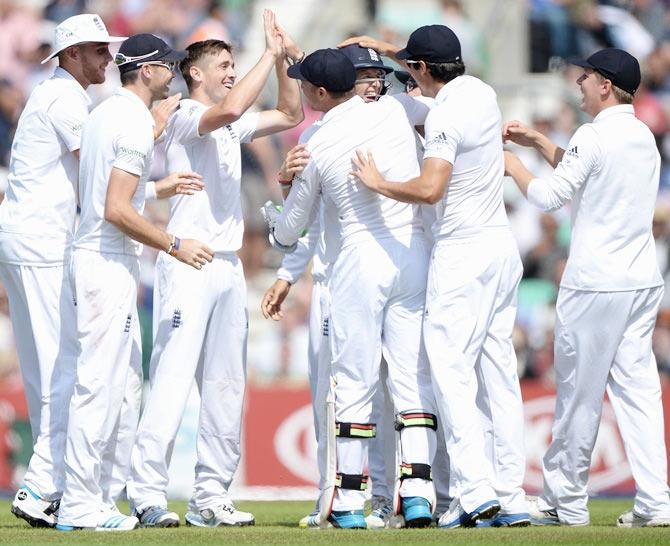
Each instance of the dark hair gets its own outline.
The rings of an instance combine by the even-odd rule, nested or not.
[[[193,83],[190,73],[190,68],[199,60],[206,55],[215,55],[225,50],[232,54],[232,46],[225,41],[214,39],[195,42],[186,47],[187,57],[180,62],[179,67],[187,86],[190,90]]]
[[[135,83],[137,81],[139,74],[139,68],[136,69],[120,73],[120,80],[122,86]]]
[[[435,63],[425,62],[431,77],[440,82],[446,83],[465,73],[465,64],[460,60],[455,61],[444,63]]]

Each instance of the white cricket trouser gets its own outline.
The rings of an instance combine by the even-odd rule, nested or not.
[[[589,523],[587,483],[592,453],[599,427],[605,390],[614,409],[637,490],[634,505],[635,512],[645,517],[670,517],[670,502],[667,479],[667,464],[660,384],[655,357],[652,351],[652,335],[658,309],[663,293],[663,286],[640,290],[616,292],[593,292],[560,288],[558,297],[554,347],[557,394],[552,443],[543,459],[544,481],[544,494],[540,499],[541,509],[555,507],[562,522],[572,524]]]
[[[139,274],[139,262],[137,256],[74,249],[72,267],[77,305],[78,336],[81,349],[77,364],[77,376],[70,408],[65,459],[66,482],[59,512],[59,524],[94,528],[99,522],[100,510],[105,504],[102,480],[105,454],[116,446],[110,445],[121,414],[131,362],[134,340],[138,337],[139,324],[136,305]]]
[[[370,440],[368,448],[368,473],[372,483],[371,492],[373,496],[380,496],[392,500],[393,496],[396,472],[396,462],[393,455],[396,450],[395,428],[394,417],[395,413],[388,386],[388,364],[382,360],[379,377],[379,383],[372,399],[372,422],[376,424],[376,436]]]
[[[248,333],[245,280],[241,263],[235,253],[217,253],[212,262],[197,270],[164,254],[160,255],[156,264],[155,303],[155,336],[150,375],[151,389],[142,415],[132,456],[131,479],[128,484],[128,496],[138,511],[153,506],[167,506],[168,468],[175,439],[194,377],[199,388],[201,400],[197,445],[197,462],[195,470],[195,489],[191,506],[200,510],[215,507],[228,500],[228,490],[239,462],[241,425],[246,376],[246,346]]]
[[[378,387],[382,353],[388,364],[389,388],[396,412],[419,411],[435,413],[434,399],[430,382],[430,372],[421,339],[421,322],[424,304],[428,250],[426,242],[417,237],[407,246],[394,239],[364,242],[346,247],[339,254],[330,279],[331,304],[330,323],[330,337],[332,372],[336,382],[335,419],[340,422],[371,423],[372,399]],[[424,427],[411,427],[403,429],[401,437],[404,463],[430,464],[434,455],[436,443],[434,431]],[[339,437],[337,441],[338,472],[346,474],[363,474],[369,440]],[[364,508],[364,492],[337,488],[332,510],[358,510]],[[403,480],[400,496],[420,496],[431,499],[433,495],[432,481],[417,479]]]
[[[24,484],[45,500],[55,500],[61,496],[64,485],[64,459],[69,404],[74,384],[78,345],[76,327],[76,311],[67,267],[59,266],[42,267],[24,266],[0,263],[0,278],[7,291],[10,313],[28,408],[33,440],[33,454],[24,477]]]
[[[139,328],[133,343],[131,360],[122,407],[118,420],[108,444],[108,448],[103,456],[103,462],[101,470],[101,485],[103,493],[103,500],[106,505],[113,506],[121,496],[130,477],[131,461],[131,455],[134,444],[139,421],[142,398],[143,379],[142,360],[142,343]]]
[[[308,376],[311,394],[315,435],[317,442],[317,464],[319,472],[319,488],[323,488],[323,482],[326,470],[325,446],[320,440],[320,435],[325,424],[324,417],[325,398],[319,402],[318,393],[319,372],[320,368],[319,363],[320,354],[323,348],[328,343],[322,343],[323,331],[322,299],[328,299],[328,289],[326,283],[321,281],[315,281],[312,286],[309,320],[308,359]],[[326,314],[327,312],[327,300],[326,302]]]
[[[459,498],[463,509],[469,513],[484,502],[498,498],[505,513],[527,512],[522,486],[525,467],[523,440],[523,408],[517,372],[517,362],[511,339],[516,311],[516,293],[522,270],[518,250],[511,234],[506,230],[495,230],[467,239],[438,240],[433,249],[428,279],[424,325],[424,339],[430,362],[434,388],[450,462],[450,496]],[[486,442],[480,411],[493,423],[488,433],[492,435],[491,442]]]

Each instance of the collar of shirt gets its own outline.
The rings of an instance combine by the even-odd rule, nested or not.
[[[91,99],[84,88],[81,85],[74,77],[74,76],[64,69],[58,65],[55,70],[53,76],[54,79],[61,79],[70,81],[75,89],[85,98],[87,106],[92,103]]]
[[[123,87],[117,89],[116,94],[117,95],[128,98],[132,101],[136,101],[136,105],[141,105],[142,108],[152,120],[152,126],[155,126],[155,121],[150,111],[142,100],[138,95],[131,91]]]
[[[444,102],[449,94],[454,92],[467,83],[467,77],[463,76],[459,76],[446,83],[440,90],[435,97],[435,104],[438,104]]]
[[[633,105],[629,104],[619,104],[614,106],[609,107],[601,111],[594,119],[594,123],[602,120],[614,115],[621,114],[627,114],[634,115],[634,110]]]
[[[354,107],[364,103],[363,99],[357,95],[348,100],[335,106],[325,113],[321,119],[321,123],[324,124],[329,120],[342,114]]]

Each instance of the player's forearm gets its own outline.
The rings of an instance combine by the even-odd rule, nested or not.
[[[443,195],[429,185],[422,181],[421,177],[417,177],[406,182],[394,182],[382,180],[372,189],[382,195],[401,202],[416,204],[436,204]]]
[[[283,59],[279,59],[276,63],[276,71],[278,82],[278,96],[276,109],[284,115],[288,129],[301,123],[304,118],[299,85],[297,80],[287,76],[287,62]]]
[[[541,133],[537,132],[534,141],[534,147],[552,167],[556,167],[561,160],[565,151],[553,142],[547,137]]]
[[[171,235],[157,228],[136,211],[129,203],[119,203],[115,205],[111,205],[108,203],[105,208],[105,220],[112,224],[128,236],[141,243],[160,250],[167,250],[170,246],[172,239]]]
[[[505,174],[513,178],[513,179],[520,191],[526,198],[528,195],[528,187],[530,183],[535,177],[516,156],[506,151],[505,156]]]

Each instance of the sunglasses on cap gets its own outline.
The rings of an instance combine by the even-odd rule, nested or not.
[[[136,63],[138,67],[145,65],[149,65],[160,66],[168,69],[169,71],[174,72],[178,66],[178,62],[172,61],[151,60],[142,62],[143,59],[147,59],[157,54],[160,51],[156,50],[147,54],[136,56],[128,56],[122,53],[116,53],[114,60],[115,64],[120,67],[129,63]]]

